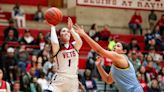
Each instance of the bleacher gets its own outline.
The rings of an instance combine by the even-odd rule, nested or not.
[[[22,5],[37,6],[39,4],[43,6],[48,6],[48,0],[1,0],[1,3],[4,4],[11,4],[20,3]]]
[[[81,69],[85,69],[86,59],[87,59],[87,55],[91,48],[83,38],[83,45],[79,52],[80,53],[79,68]],[[123,41],[127,43],[130,43],[130,41],[134,36],[132,35],[115,34],[113,34],[111,35],[114,36],[118,36],[118,39],[121,41]],[[42,30],[34,29],[30,29],[33,37],[36,38],[38,33],[41,32],[45,35],[49,32],[51,31],[49,30]],[[141,48],[141,50],[144,50],[144,44],[145,46],[144,41],[144,37],[142,36],[135,36],[136,40],[137,39]],[[1,29],[0,34],[0,45],[2,45],[4,39],[3,34],[3,30],[8,26],[4,26],[0,25],[0,31]],[[98,42],[103,48],[107,48],[108,42],[109,41],[98,41]],[[24,29],[18,29],[19,35],[19,37],[22,37],[24,33]],[[10,45],[16,46],[16,47],[20,45],[18,44],[20,43],[10,42]],[[39,46],[38,46],[30,46],[28,47],[39,48]]]

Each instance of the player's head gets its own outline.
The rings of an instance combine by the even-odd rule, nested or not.
[[[71,37],[69,30],[66,28],[62,28],[60,31],[59,36],[60,34],[60,40],[65,43],[68,43],[70,40],[70,35]]]
[[[128,45],[122,42],[117,42],[113,49],[113,51],[114,51],[120,54],[127,54],[129,50],[128,47]]]

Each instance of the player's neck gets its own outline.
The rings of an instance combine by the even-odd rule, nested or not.
[[[64,47],[67,48],[69,48],[69,43],[64,43]]]

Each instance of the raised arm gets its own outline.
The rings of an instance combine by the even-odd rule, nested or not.
[[[75,31],[73,27],[73,24],[71,18],[68,18],[68,27],[72,36],[73,36],[74,41],[75,40],[74,46],[78,51],[80,49],[82,45],[82,41],[80,37]]]
[[[59,50],[60,47],[59,44],[58,38],[56,32],[55,26],[51,26],[51,32],[50,36],[52,48],[52,52],[53,56],[55,56]]]
[[[125,62],[126,58],[125,60],[124,56],[113,51],[109,51],[103,48],[96,42],[86,34],[83,28],[80,28],[77,24],[76,26],[75,29],[76,27],[76,32],[82,37],[86,40],[86,42],[90,45],[92,49],[96,51],[96,54],[97,52],[100,56],[110,58],[111,59],[113,64],[118,67],[122,68],[126,68],[127,66],[127,62]]]
[[[104,57],[110,58],[112,61],[118,61],[116,60],[120,57],[119,56],[116,52],[106,50],[103,48],[96,42],[85,33],[83,28],[80,28],[77,24],[76,26],[75,29],[76,27],[76,32],[82,37],[86,40],[86,41],[91,47],[94,51],[97,51],[95,52]]]
[[[99,72],[102,78],[106,83],[111,84],[113,83],[113,78],[112,80],[111,72],[108,74],[106,73],[104,69],[103,69],[101,65],[102,59],[101,57],[98,57],[96,61],[96,65]]]

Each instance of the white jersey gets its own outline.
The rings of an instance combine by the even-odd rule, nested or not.
[[[78,65],[79,59],[79,55],[77,51],[73,46],[71,43],[68,48],[62,47],[60,49],[56,57],[57,57],[57,73],[59,73],[71,75],[77,75],[78,71]]]

